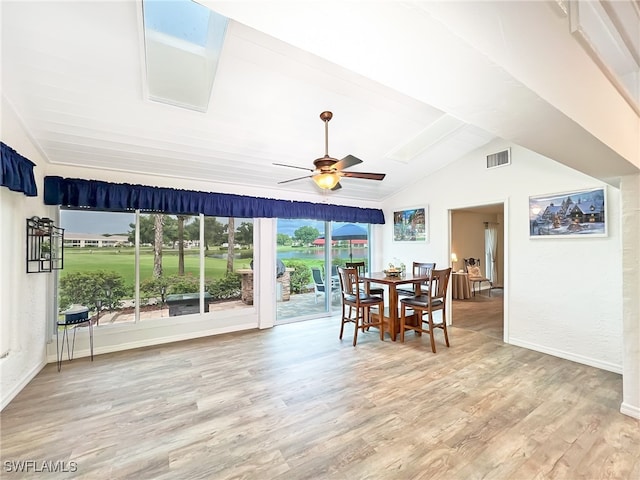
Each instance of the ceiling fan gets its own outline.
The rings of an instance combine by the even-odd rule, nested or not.
[[[348,155],[340,160],[330,157],[328,153],[328,123],[332,118],[333,114],[329,111],[325,111],[320,114],[320,118],[325,124],[325,155],[313,161],[315,169],[275,163],[274,165],[305,170],[312,172],[313,174],[278,182],[280,184],[287,183],[307,178],[312,178],[319,187],[326,190],[337,190],[341,188],[339,181],[341,177],[346,177],[367,179],[380,181],[384,179],[385,174],[376,173],[354,172],[345,171],[345,169],[363,162],[353,155]]]

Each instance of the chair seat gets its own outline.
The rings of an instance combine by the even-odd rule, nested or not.
[[[426,295],[417,296],[401,299],[400,302],[410,306],[415,306],[425,308],[427,308],[429,304],[429,297]],[[444,301],[437,299],[432,301],[431,305],[434,307],[442,305]]]
[[[369,294],[374,295],[383,295],[384,293],[384,288],[370,288],[369,290]],[[367,293],[365,289],[361,289],[361,292]]]
[[[411,296],[415,295],[415,291],[411,289],[397,289],[397,293],[398,295]]]
[[[487,278],[482,276],[470,276],[468,277],[470,281],[489,281],[491,280]]]
[[[359,300],[359,304],[376,304],[382,301],[382,298],[377,296],[369,295],[363,292],[359,292],[358,298],[353,294],[344,294],[344,300],[350,303],[354,303]]]

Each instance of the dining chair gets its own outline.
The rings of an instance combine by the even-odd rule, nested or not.
[[[414,276],[429,276],[430,272],[435,268],[436,264],[435,262],[413,262],[412,272]],[[415,286],[416,285],[412,284],[405,288],[401,288],[397,290],[398,295],[409,296],[415,296]],[[421,289],[427,286],[429,282],[423,282],[421,285]]]
[[[364,261],[359,261],[357,262],[346,262],[345,266],[348,268],[357,268],[358,272],[359,279],[365,275],[366,271],[366,266]],[[373,287],[372,288],[370,284],[369,290],[369,294],[382,296],[384,299],[384,293],[385,289],[382,287]],[[366,291],[363,281],[360,281],[360,287],[362,291]]]
[[[417,334],[425,333],[429,333],[432,352],[436,354],[436,348],[434,338],[434,329],[439,328],[443,330],[446,346],[450,347],[446,323],[446,298],[449,281],[451,273],[451,268],[439,270],[431,269],[428,287],[417,296],[401,298],[400,341],[404,343],[404,336],[405,330],[414,330]],[[418,320],[413,324],[406,324],[406,312],[407,308],[411,308],[418,316]],[[433,313],[437,311],[441,311],[440,322],[435,322]],[[427,323],[428,327],[426,329],[424,323]]]
[[[489,296],[491,296],[491,292],[493,285],[492,281],[488,278],[484,276],[480,267],[480,259],[468,258],[464,258],[465,268],[468,275],[469,280],[472,286],[472,293],[474,297],[476,293],[476,283],[478,286],[477,291],[480,292],[483,282],[489,282]]]
[[[339,338],[342,339],[344,331],[345,324],[350,323],[354,323],[354,327],[353,346],[356,346],[358,333],[359,330],[366,331],[371,327],[375,327],[379,328],[380,334],[380,340],[384,340],[384,300],[380,297],[368,294],[360,289],[359,277],[357,268],[348,268],[338,267],[338,273],[342,298],[342,307],[341,326]],[[371,308],[377,308],[377,312],[373,312]]]

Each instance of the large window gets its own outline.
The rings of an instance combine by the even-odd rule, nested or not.
[[[74,305],[82,305],[89,308],[93,315],[95,324],[99,326],[115,323],[134,322],[135,274],[136,260],[133,235],[129,233],[135,226],[135,213],[124,213],[60,210],[60,224],[65,230],[64,269],[59,271],[58,302],[59,309],[63,311]]]
[[[58,300],[60,313],[74,305],[88,306],[96,326],[152,320],[165,317],[197,314],[236,308],[253,304],[241,299],[241,276],[236,270],[250,265],[253,257],[253,219],[244,219],[147,213],[117,213],[61,209],[60,222],[65,231],[65,265],[59,276]]]

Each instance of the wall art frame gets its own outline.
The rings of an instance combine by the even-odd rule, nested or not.
[[[608,235],[607,226],[606,187],[593,188],[541,195],[529,196],[529,230],[530,238],[581,238],[604,237]]]
[[[428,241],[428,209],[425,205],[424,207],[415,207],[398,210],[393,212],[393,242],[424,243]]]

